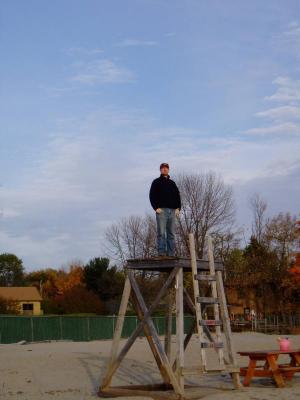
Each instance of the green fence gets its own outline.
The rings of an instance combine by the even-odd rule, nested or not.
[[[63,340],[84,341],[108,339],[112,338],[117,318],[116,316],[34,316],[30,317],[24,316],[0,316],[0,343],[16,343],[23,340],[31,342],[50,340]],[[138,324],[138,320],[136,316],[126,316],[122,333],[122,337],[129,337]],[[165,334],[165,317],[153,317],[154,323],[159,335]],[[184,321],[185,331],[188,331],[193,321],[193,316],[185,316]],[[173,333],[175,333],[176,327],[176,321],[174,316],[173,321]]]

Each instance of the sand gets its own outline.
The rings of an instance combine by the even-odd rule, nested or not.
[[[15,400],[97,400],[96,394],[101,377],[104,373],[112,341],[94,341],[92,342],[56,342],[0,345],[0,399]],[[209,400],[271,400],[300,399],[300,374],[296,374],[293,380],[287,383],[287,387],[282,389],[276,388],[271,380],[266,378],[256,378],[249,388],[244,388],[240,391],[232,390],[232,383],[228,376],[210,376],[187,379],[191,383],[199,383],[202,387],[199,398]],[[144,338],[139,338],[121,365],[113,381],[115,385],[155,383],[161,380],[151,353]],[[236,350],[253,350],[277,348],[276,336],[254,333],[234,333],[233,338]],[[186,353],[186,365],[196,365],[199,352],[196,339],[193,339]],[[290,336],[294,348],[300,348],[300,335],[298,336]],[[238,357],[239,366],[247,365],[247,360],[243,357]],[[209,358],[212,367],[216,359],[212,349]],[[140,397],[128,397],[125,399],[143,399]]]

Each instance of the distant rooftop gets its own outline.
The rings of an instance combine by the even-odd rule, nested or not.
[[[43,300],[37,288],[32,286],[33,287],[0,287],[0,297],[21,301],[39,301]]]

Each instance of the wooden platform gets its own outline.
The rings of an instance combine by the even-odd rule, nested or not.
[[[179,267],[183,269],[183,272],[191,272],[191,262],[190,258],[178,257],[169,257],[155,257],[143,259],[140,258],[127,260],[127,264],[126,269],[140,270],[144,270],[162,272],[170,272],[173,268]],[[209,261],[202,259],[197,259],[197,271],[209,271]],[[223,271],[224,267],[222,261],[218,260],[215,260],[215,271]]]
[[[240,387],[239,376],[239,369],[235,364],[234,352],[231,341],[230,321],[227,308],[222,276],[223,266],[222,262],[213,260],[212,252],[209,252],[209,260],[196,259],[196,255],[193,235],[189,234],[191,258],[179,257],[155,257],[144,259],[131,259],[127,261],[125,283],[112,343],[111,352],[106,372],[102,380],[98,393],[100,397],[134,396],[144,396],[156,399],[171,399],[178,400],[198,398],[202,395],[197,386],[190,387],[185,381],[186,377],[192,373],[197,375],[226,372],[231,375],[235,389]],[[162,379],[162,383],[155,385],[133,385],[116,387],[111,385],[113,377],[126,355],[142,332],[145,336],[155,360]],[[208,299],[197,295],[193,301],[184,285],[184,273],[191,273],[196,288],[202,280],[208,282],[217,290],[211,294],[214,309],[219,307],[222,314],[215,314],[214,320],[203,319],[202,313],[204,313],[207,305]],[[147,305],[145,301],[137,278],[136,271],[162,272],[166,274],[151,304]],[[120,342],[127,307],[129,302],[138,316],[139,322],[130,336],[119,350]],[[163,344],[152,318],[153,314],[164,298],[168,307],[166,314],[166,330]],[[184,364],[184,356],[188,345],[195,332],[199,341],[199,364],[201,368]],[[216,371],[209,370],[201,357],[209,347],[216,351],[220,367]],[[184,303],[195,317],[187,333],[184,332]],[[175,351],[171,352],[172,332],[172,321],[173,307],[175,307],[176,325],[176,332]],[[225,339],[228,351],[228,358],[223,356],[223,345],[220,341],[218,335],[221,323],[224,329]],[[216,335],[208,329],[214,324]],[[200,300],[203,304],[205,298],[205,303],[201,309]],[[200,316],[196,313],[199,308]]]

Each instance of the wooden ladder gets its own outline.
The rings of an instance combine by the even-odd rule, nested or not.
[[[192,276],[197,330],[197,335],[200,347],[200,367],[195,367],[194,370],[200,370],[204,373],[215,373],[226,372],[230,373],[233,379],[235,387],[240,387],[239,374],[239,369],[236,362],[232,339],[230,322],[223,282],[222,271],[216,271],[213,252],[212,238],[207,236],[209,272],[198,271],[194,237],[194,234],[189,234],[189,247],[191,259]],[[206,351],[211,348],[215,349],[218,356],[218,367],[212,370],[207,368],[207,356]],[[200,285],[205,282],[208,285],[209,293],[207,297],[200,296]],[[224,345],[221,326],[223,329],[228,355],[228,360],[224,355]],[[212,319],[204,318],[205,312],[208,307],[213,315]],[[213,326],[215,334],[210,331]]]

